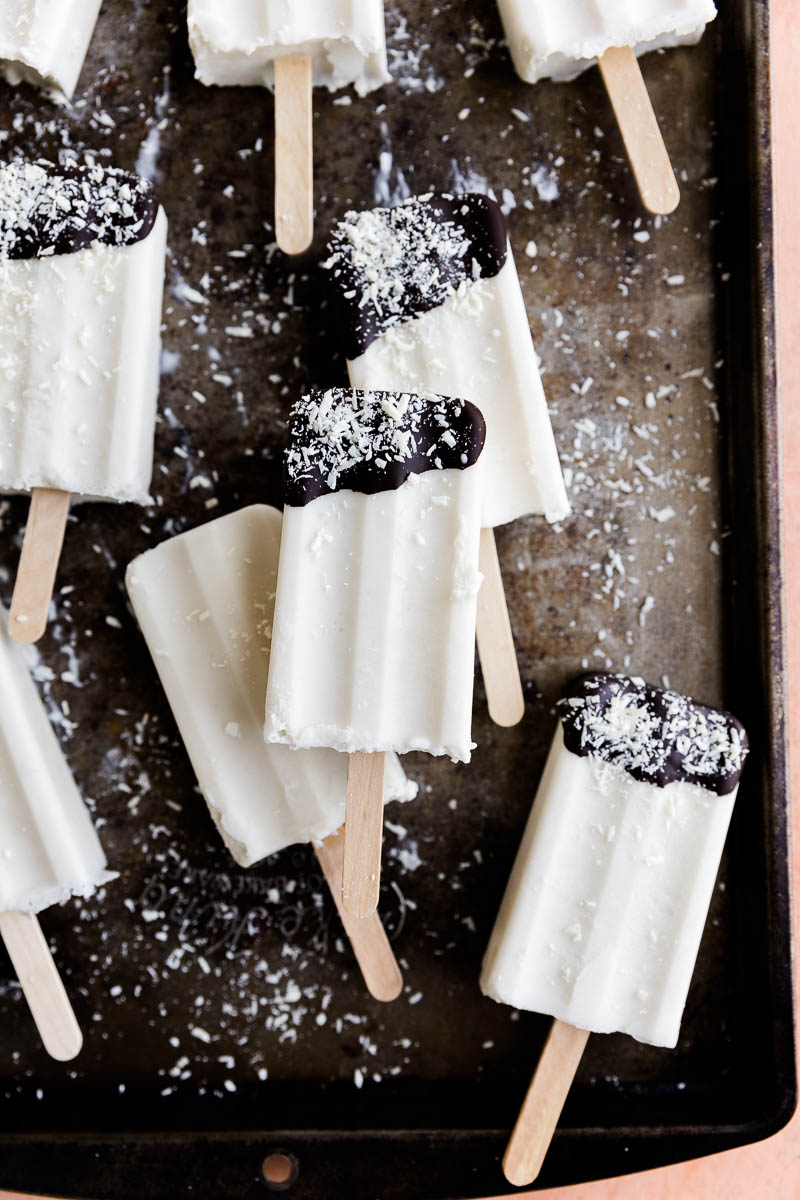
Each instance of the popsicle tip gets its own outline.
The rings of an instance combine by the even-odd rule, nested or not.
[[[652,214],[665,216],[675,212],[680,202],[680,190],[675,180],[671,185],[654,195],[643,193],[642,197],[645,208]]]
[[[519,1162],[515,1159],[510,1160],[507,1155],[503,1161],[503,1173],[508,1182],[517,1187],[522,1187],[530,1185],[539,1177],[541,1163],[535,1166]]]
[[[47,614],[32,614],[16,610],[12,599],[12,604],[9,615],[8,629],[12,639],[23,644],[32,644],[38,641],[44,634],[47,622]]]
[[[394,1001],[401,995],[403,988],[403,979],[398,966],[396,972],[392,972],[391,976],[377,984],[368,982],[367,986],[371,996],[376,1000],[383,1003],[388,1003]]]
[[[83,1047],[83,1036],[79,1027],[75,1024],[76,1027],[61,1031],[57,1041],[50,1037],[43,1043],[49,1055],[55,1060],[65,1062],[70,1061],[77,1057]]]
[[[519,694],[506,698],[503,703],[499,703],[495,700],[490,700],[487,696],[487,703],[489,714],[494,724],[506,728],[512,727],[520,723],[523,718],[525,710],[524,699],[520,689]]]
[[[354,893],[346,892],[342,890],[342,905],[348,916],[359,919],[364,919],[371,916],[377,911],[378,903],[378,896],[371,891]]]
[[[305,252],[310,248],[313,240],[313,227],[306,224],[299,224],[290,217],[283,218],[279,216],[276,221],[276,239],[279,249],[284,253],[290,256],[296,256]]]

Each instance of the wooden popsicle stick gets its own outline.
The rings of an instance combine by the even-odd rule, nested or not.
[[[0,912],[0,936],[4,941],[27,1002],[45,1048],[52,1057],[60,1061],[68,1061],[79,1053],[83,1041],[82,1034],[63,984],[36,916],[14,911]]]
[[[616,116],[642,201],[646,209],[655,214],[668,214],[675,210],[680,200],[679,189],[636,55],[631,47],[611,47],[599,59],[600,70]]]
[[[357,752],[349,756],[347,782],[346,815],[344,833],[342,900],[344,908],[351,917],[366,918],[376,911],[379,897],[383,821],[384,757],[382,752],[370,754]]]
[[[550,1031],[503,1158],[503,1170],[508,1181],[518,1187],[529,1185],[537,1178],[551,1142],[561,1113],[589,1037],[589,1032],[555,1020]]]
[[[506,727],[516,725],[524,716],[524,699],[493,529],[481,529],[479,564],[483,579],[478,595],[476,632],[478,651],[486,692],[489,714],[496,724]]]
[[[364,918],[354,918],[345,909],[342,900],[344,841],[344,827],[315,847],[319,862],[335,902],[341,920],[364,978],[368,990],[375,999],[385,1002],[393,1001],[401,993],[403,984],[402,974],[391,947],[379,915],[375,912]]]
[[[277,245],[287,254],[297,255],[309,248],[313,237],[313,143],[312,120],[312,61],[310,56],[278,58],[275,62],[275,224]]]
[[[45,631],[70,506],[70,493],[52,488],[36,488],[33,492],[12,599],[8,623],[10,636],[19,642],[32,643],[38,640]]]

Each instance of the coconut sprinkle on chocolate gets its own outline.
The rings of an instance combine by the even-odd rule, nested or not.
[[[94,165],[61,167],[42,160],[34,162],[20,159],[0,166],[0,258],[14,260],[46,257],[71,253],[98,244],[115,247],[126,246],[144,239],[152,228],[158,211],[158,201],[151,183],[126,171]]]
[[[737,786],[748,750],[748,740],[743,726],[728,712],[699,704],[682,694],[649,686],[641,679],[599,672],[581,679],[566,694],[562,719],[566,748],[581,756],[593,756],[618,766],[636,779],[662,786],[675,781],[692,782],[723,796]]]
[[[485,425],[480,411],[470,403],[437,395],[328,389],[312,391],[293,406],[290,421],[290,443],[286,453],[286,503],[299,507],[322,495],[345,489],[371,494],[398,488],[410,475],[438,469],[464,469],[477,461],[485,439]]]
[[[349,213],[334,228],[325,267],[330,271],[341,311],[346,357],[355,358],[384,331],[437,307],[479,279],[497,276],[507,256],[505,221],[497,204],[484,194],[469,193],[459,196],[446,195],[417,197],[395,207]]]

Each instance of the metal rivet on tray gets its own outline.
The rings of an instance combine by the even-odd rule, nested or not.
[[[288,1190],[297,1179],[299,1167],[295,1156],[283,1151],[272,1151],[264,1160],[262,1166],[262,1173],[265,1181],[270,1190],[281,1191]]]

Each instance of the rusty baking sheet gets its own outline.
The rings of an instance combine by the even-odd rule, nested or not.
[[[767,3],[729,0],[699,48],[648,56],[643,67],[682,183],[683,202],[671,219],[644,218],[596,70],[567,85],[523,86],[513,75],[493,0],[390,0],[386,7],[394,84],[368,98],[316,96],[318,239],[302,262],[288,262],[271,246],[272,98],[264,91],[207,90],[194,83],[181,2],[105,0],[75,109],[58,110],[28,89],[2,89],[1,153],[93,153],[156,177],[170,220],[163,373],[152,508],[82,506],[70,520],[50,634],[39,646],[35,674],[120,880],[89,902],[49,910],[42,918],[87,1035],[82,1055],[66,1067],[45,1058],[6,960],[0,960],[0,1088],[4,1111],[0,1186],[82,1197],[261,1196],[263,1157],[279,1148],[295,1156],[291,1196],[364,1198],[442,1200],[508,1192],[498,1160],[548,1023],[483,1000],[477,989],[478,967],[554,726],[553,706],[565,681],[584,666],[632,670],[738,712],[754,743],[676,1051],[649,1048],[624,1037],[592,1037],[540,1184],[564,1184],[663,1164],[765,1137],[786,1122],[795,1102],[789,939],[777,412],[773,317]],[[505,731],[489,724],[478,678],[474,728],[479,747],[469,768],[416,757],[408,767],[424,787],[418,803],[388,813],[382,910],[406,974],[403,998],[384,1008],[366,996],[308,848],[293,848],[247,873],[232,865],[210,822],[122,586],[126,562],[165,537],[255,501],[276,502],[288,404],[301,388],[345,380],[319,272],[327,229],[338,214],[425,190],[491,187],[506,209],[575,515],[558,530],[528,518],[498,532],[527,701],[523,724]],[[1,597],[8,603],[27,508],[24,498],[2,501]]]

